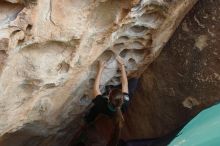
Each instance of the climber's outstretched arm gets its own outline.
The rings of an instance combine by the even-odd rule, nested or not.
[[[122,76],[121,76],[122,90],[123,93],[128,93],[128,82],[125,68],[123,60],[119,55],[117,58],[116,58],[119,64],[119,65],[121,72]]]
[[[94,98],[98,95],[101,95],[101,92],[99,88],[101,76],[105,66],[105,62],[99,61],[99,64],[98,69],[99,67],[98,71],[95,81],[93,90]]]
[[[122,92],[124,93],[128,93],[128,82],[125,68],[124,64],[121,64],[120,67],[122,75],[121,79],[122,85]]]

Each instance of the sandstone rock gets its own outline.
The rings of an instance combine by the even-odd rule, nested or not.
[[[160,137],[170,133],[183,125],[200,111],[220,101],[220,82],[219,78],[220,70],[220,53],[219,42],[220,34],[219,27],[220,20],[219,15],[220,11],[216,6],[220,5],[220,1],[212,1],[200,0],[184,19],[184,20],[164,48],[160,55],[149,67],[143,74],[140,81],[136,95],[133,99],[127,115],[127,120],[123,135],[125,139]]]
[[[96,62],[101,59],[107,61],[107,66],[104,72],[101,84],[102,92],[105,85],[115,85],[120,83],[120,74],[117,73],[117,64],[115,58],[116,54],[124,58],[129,77],[141,74],[155,58],[159,55],[162,48],[169,39],[184,16],[191,8],[198,0],[167,1],[163,0],[144,0],[140,1],[128,0],[99,0],[95,1],[91,0],[84,1],[78,0],[69,0],[65,1],[55,0],[51,0],[47,1],[43,0],[34,1],[28,0],[21,1],[13,0],[6,2],[0,1],[0,40],[1,60],[0,99],[0,146],[22,146],[26,145],[39,146],[46,146],[67,145],[75,131],[79,125],[81,116],[88,106],[89,102],[85,102],[91,95],[91,90],[96,72]]]

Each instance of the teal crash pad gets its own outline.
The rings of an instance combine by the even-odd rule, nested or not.
[[[171,142],[168,146],[220,146],[220,104],[218,104],[206,109],[201,112],[195,117],[185,126],[184,127]]]

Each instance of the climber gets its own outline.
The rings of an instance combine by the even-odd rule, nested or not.
[[[93,105],[86,115],[85,114],[85,119],[86,125],[90,125],[89,124],[94,122],[96,118],[99,114],[104,114],[112,118],[114,122],[114,127],[112,135],[110,141],[108,142],[108,146],[116,146],[118,141],[120,137],[121,130],[124,121],[123,114],[127,109],[129,101],[132,96],[137,85],[138,79],[134,78],[127,80],[127,77],[125,68],[124,63],[121,57],[116,57],[122,75],[121,78],[121,85],[117,86],[107,86],[106,88],[106,92],[102,95],[101,92],[99,88],[101,76],[103,71],[105,67],[105,62],[99,62],[99,68],[95,81],[93,91],[93,96],[94,98],[92,99]]]
[[[99,68],[94,85],[93,92],[95,98],[93,98],[93,100],[94,106],[90,109],[89,113],[85,116],[85,119],[87,123],[93,122],[97,116],[97,115],[101,113],[107,115],[111,117],[113,117],[117,110],[118,105],[119,107],[119,108],[123,110],[123,112],[126,110],[129,99],[128,90],[128,82],[125,69],[124,64],[121,58],[117,56],[117,60],[119,64],[119,67],[121,71],[122,75],[121,79],[122,85],[122,90],[119,89],[119,87],[111,87],[110,90],[108,85],[107,89],[108,88],[105,94],[101,94],[101,92],[99,88],[101,76],[105,66],[105,62],[99,62]],[[117,102],[123,98],[121,105]]]
[[[114,122],[114,127],[111,139],[108,145],[111,146],[116,146],[119,139],[124,120],[122,113],[123,112],[125,112],[128,106],[129,100],[129,95],[131,97],[136,87],[137,83],[138,80],[134,78],[130,79],[128,83],[125,67],[124,63],[121,57],[116,57],[116,58],[119,64],[119,67],[121,71],[122,76],[121,78],[121,89],[119,89],[120,86],[114,87],[111,88],[110,91],[106,91],[105,95],[109,95],[107,96],[103,96],[100,91],[99,87],[101,76],[105,66],[105,62],[99,62],[99,68],[97,76],[95,81],[94,88],[93,93],[94,91],[94,97],[93,101],[94,105],[89,112],[85,117],[86,121],[89,123],[93,121],[94,121],[98,114],[102,113],[107,115],[113,118]]]

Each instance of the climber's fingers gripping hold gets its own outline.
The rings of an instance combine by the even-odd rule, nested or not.
[[[119,56],[116,57],[117,62],[121,65],[124,65],[124,61],[123,58],[122,58]]]
[[[98,62],[99,69],[104,69],[106,65],[106,62],[101,60]]]
[[[116,59],[119,65],[119,69],[121,70],[125,69],[124,63],[125,64],[123,59],[119,56],[117,56]]]

